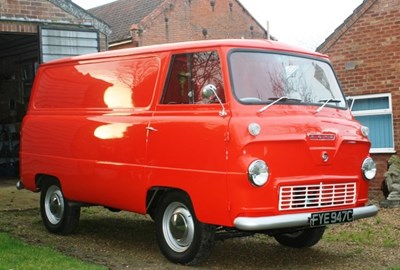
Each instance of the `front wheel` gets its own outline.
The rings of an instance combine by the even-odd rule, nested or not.
[[[156,236],[159,247],[164,256],[172,262],[187,265],[194,265],[206,259],[209,255],[214,244],[215,226],[204,224],[198,221],[195,215],[190,199],[185,193],[177,191],[173,191],[166,194],[161,200],[156,210],[155,216],[156,232]]]
[[[69,234],[73,232],[76,228],[79,222],[80,214],[80,207],[72,206],[69,205],[67,200],[65,199],[60,186],[56,181],[52,181],[44,184],[42,188],[40,200],[40,204],[41,216],[45,226],[48,231],[52,233],[63,234]]]
[[[325,227],[318,227],[316,228],[301,230],[296,232],[290,233],[277,234],[274,237],[281,245],[294,248],[307,248],[312,246],[318,243],[321,239],[324,233],[325,229]]]

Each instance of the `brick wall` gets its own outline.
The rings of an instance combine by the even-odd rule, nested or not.
[[[153,17],[145,18],[139,27],[143,32],[136,37],[140,46],[163,43],[193,40],[231,38],[265,38],[265,31],[250,15],[246,10],[235,1],[229,0],[221,0],[215,1],[215,7],[210,6],[210,1],[200,0],[192,0],[190,1],[171,1],[171,3],[167,8],[160,11],[152,13]]]
[[[16,22],[6,21],[0,21],[0,32],[7,32],[26,33],[37,33],[38,29],[37,30],[37,25],[33,23]]]
[[[61,27],[67,27],[71,25],[80,25],[86,22],[93,22],[88,15],[81,18],[70,13],[59,7],[47,0],[1,0],[0,9],[0,15],[2,18],[0,21],[0,32],[21,33],[38,33],[38,25],[43,24],[48,24],[57,25]],[[100,33],[100,46],[101,50],[106,50],[107,46],[106,41],[106,36],[104,33]],[[63,0],[65,5],[69,4]]]
[[[99,38],[100,43],[99,41],[99,43],[100,51],[104,51],[108,50],[108,43],[106,35],[102,33],[100,33]]]
[[[47,1],[41,0],[29,0],[23,1],[7,0],[3,0],[1,6],[0,11],[2,16],[4,17],[17,19],[21,21],[32,22],[36,20],[52,22],[73,22],[78,23],[77,19],[60,8]]]
[[[358,10],[359,17],[356,13],[346,21],[344,26],[340,29],[321,46],[320,51],[329,55],[335,68],[344,91],[347,96],[383,93],[391,93],[393,112],[395,149],[399,149],[400,145],[400,0],[369,0],[368,2],[364,2],[362,8]],[[370,189],[379,189],[386,170],[386,162],[392,154],[374,154],[373,156],[378,165],[378,177],[372,185]],[[350,63],[355,65],[354,69],[344,68]]]

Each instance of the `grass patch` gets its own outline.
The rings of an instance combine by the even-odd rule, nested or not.
[[[328,242],[351,242],[359,244],[373,244],[376,240],[376,235],[373,229],[370,225],[365,223],[358,224],[358,227],[355,227],[354,224],[345,224],[337,226],[331,227],[329,229],[324,237]]]
[[[328,242],[332,242],[353,243],[359,245],[380,246],[386,248],[395,248],[399,246],[399,242],[398,241],[400,234],[391,224],[384,224],[378,216],[374,219],[338,225],[328,227],[324,239]]]
[[[84,262],[74,258],[63,255],[49,248],[30,245],[10,236],[9,234],[0,232],[0,269],[16,269],[14,270],[22,269],[26,270],[49,269],[71,269],[94,270],[104,270],[106,267]]]

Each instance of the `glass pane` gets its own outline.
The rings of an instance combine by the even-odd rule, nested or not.
[[[43,54],[52,55],[69,56],[73,56],[85,54],[93,53],[97,52],[97,47],[91,47],[93,48],[87,47],[59,46],[52,46],[44,45],[42,46]]]
[[[369,138],[372,144],[371,148],[393,148],[393,138],[392,115],[388,114],[388,115],[363,116],[356,116],[355,118],[361,123],[366,126],[370,128],[370,133]]]
[[[376,97],[378,98],[359,99],[355,99],[354,102],[353,106],[352,111],[357,111],[374,110],[385,109],[389,109],[389,97]]]
[[[183,54],[173,56],[173,62],[169,72],[169,80],[163,95],[162,102],[160,103],[167,104],[185,104],[189,103],[189,98],[188,94],[190,74],[189,71],[190,64],[189,66],[190,60],[189,55]]]
[[[346,103],[335,76],[329,64],[318,60],[299,57],[295,56],[256,52],[233,52],[230,57],[230,65],[234,91],[236,97],[244,103],[248,100],[254,103],[255,99],[263,103],[271,102],[271,99],[286,96],[293,99],[298,99],[305,103],[315,103],[319,104],[329,99],[334,99],[339,101],[328,105],[333,106],[346,107]]]
[[[56,59],[72,56],[93,53],[98,52],[98,36],[97,32],[89,31],[74,31],[55,29],[43,29],[42,27],[40,39],[41,38],[40,44],[41,50],[41,61],[45,62]]]
[[[192,76],[191,95],[193,95],[194,103],[199,104],[203,104],[218,103],[214,95],[208,96],[210,95],[203,94],[202,90],[206,85],[210,84],[214,85],[217,93],[222,102],[226,101],[225,100],[224,93],[224,87],[221,68],[219,58],[217,52],[202,52],[193,54],[191,69],[192,71]]]
[[[83,39],[81,38],[77,39],[66,37],[49,37],[43,36],[42,39],[42,44],[43,46],[47,45],[60,46],[73,46],[86,47],[90,47],[97,48],[98,44],[97,39]]]
[[[42,31],[42,35],[45,36],[61,37],[78,38],[82,38],[97,39],[97,33],[92,31],[70,31],[66,30],[50,29],[43,29]]]
[[[178,54],[173,57],[172,63],[169,74],[169,80],[164,93],[161,103],[166,104],[202,104],[217,103],[214,95],[203,97],[202,92],[204,86],[211,84],[215,86],[219,98],[224,102],[224,86],[222,76],[220,61],[217,52],[212,51],[210,52],[201,52],[190,54]],[[207,97],[207,100],[202,99]]]

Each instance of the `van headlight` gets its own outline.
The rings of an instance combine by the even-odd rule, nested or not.
[[[362,172],[364,179],[369,181],[373,179],[376,175],[376,165],[372,158],[368,157],[363,161],[362,168]]]
[[[259,187],[263,186],[268,180],[269,176],[269,170],[267,165],[264,161],[260,160],[256,160],[251,163],[248,168],[248,176],[251,183],[256,186]]]
[[[361,128],[361,132],[364,137],[368,137],[369,135],[370,130],[369,129],[367,126],[362,126]]]

